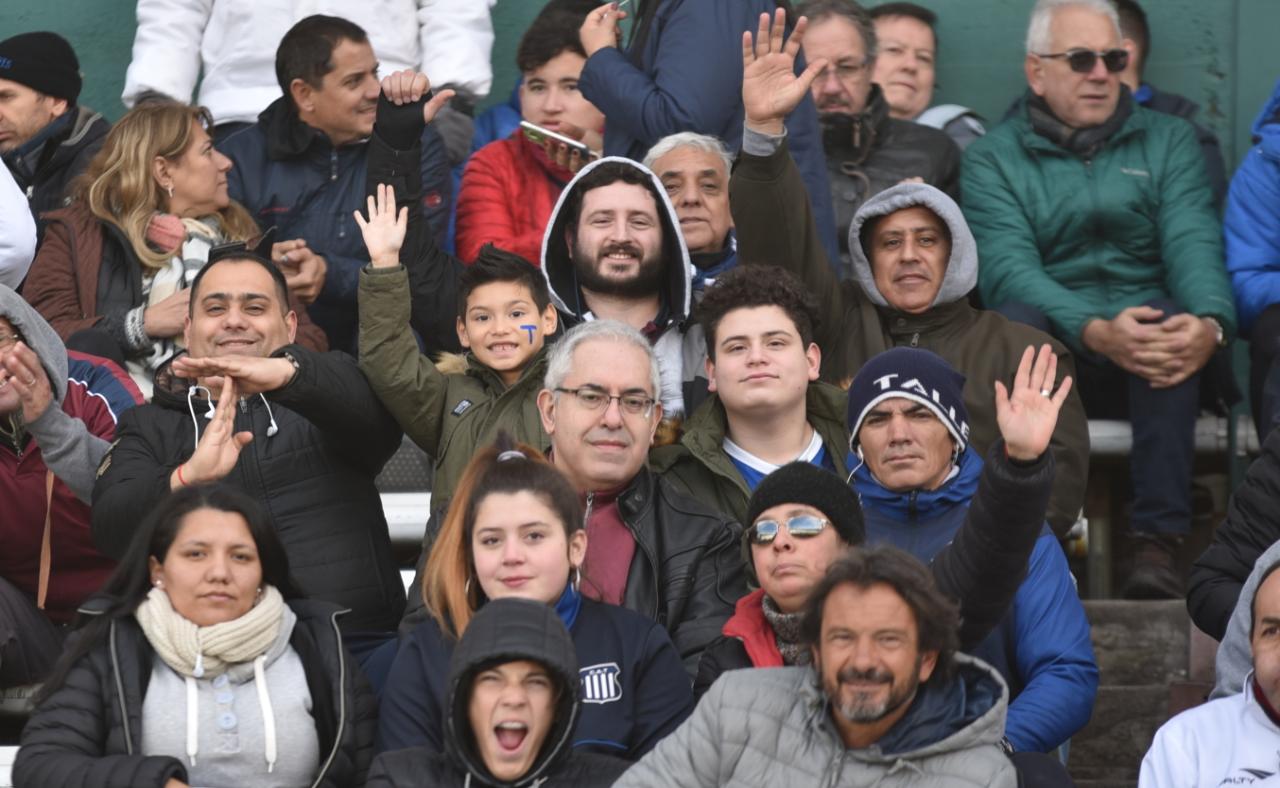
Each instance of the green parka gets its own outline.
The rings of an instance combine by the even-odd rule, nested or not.
[[[1082,158],[1034,131],[1024,102],[1018,113],[966,149],[961,178],[963,211],[978,244],[982,263],[978,284],[985,304],[998,305],[1015,300],[1034,307],[1049,317],[1055,333],[1079,352],[1084,325],[1093,318],[1112,319],[1125,308],[1168,297],[1194,315],[1218,319],[1228,336],[1234,333],[1236,322],[1233,296],[1224,263],[1220,224],[1194,128],[1184,120],[1135,106],[1130,116],[1090,159]]]
[[[654,472],[678,489],[743,524],[752,492],[723,447],[728,428],[726,411],[718,396],[713,394],[685,421],[683,435],[678,443],[654,448],[650,454],[650,465]],[[822,382],[809,383],[806,395],[807,421],[821,437],[836,471],[842,478],[848,475],[846,464],[849,440],[845,423],[846,393],[838,387]]]
[[[546,346],[533,356],[515,384],[507,388],[496,371],[480,363],[471,353],[464,354],[461,371],[445,373],[421,353],[409,328],[410,304],[408,273],[403,266],[379,269],[368,266],[360,271],[358,294],[361,319],[359,334],[360,366],[375,392],[408,436],[435,460],[433,495],[442,501],[451,495],[474,452],[494,442],[499,431],[506,430],[517,440],[544,449],[550,445],[535,402],[546,371]]]

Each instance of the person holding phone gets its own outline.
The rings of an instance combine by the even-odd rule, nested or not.
[[[588,162],[598,157],[603,145],[604,115],[578,91],[577,82],[586,60],[577,32],[591,4],[568,0],[553,0],[536,18],[522,39],[515,59],[524,79],[519,91],[523,123],[510,137],[488,144],[473,155],[464,172],[458,198],[456,233],[457,256],[468,263],[474,260],[483,244],[490,243],[516,254],[536,265],[541,255],[542,238],[553,209],[565,185]]]

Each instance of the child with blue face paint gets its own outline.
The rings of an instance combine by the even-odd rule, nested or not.
[[[428,232],[416,232],[409,225],[420,220],[415,211],[397,211],[393,189],[379,185],[377,198],[369,197],[368,219],[357,217],[372,261],[359,275],[360,365],[380,398],[409,436],[436,461],[432,496],[443,504],[449,499],[466,464],[480,448],[493,442],[500,430],[510,433],[516,440],[545,449],[549,444],[535,404],[546,368],[545,338],[557,330],[557,315],[544,277],[536,267],[514,254],[486,245],[475,262],[458,272],[457,334],[466,353],[441,357],[436,363],[420,353],[410,326],[409,280],[402,258],[409,266],[460,265],[455,259],[436,248]]]

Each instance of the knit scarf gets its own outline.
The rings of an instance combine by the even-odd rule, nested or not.
[[[776,642],[784,663],[789,666],[801,666],[809,664],[811,657],[809,650],[800,643],[800,630],[803,613],[783,613],[769,596],[765,595],[762,599],[762,611],[774,632]]]
[[[1078,129],[1067,126],[1056,117],[1044,99],[1029,90],[1026,96],[1028,117],[1034,132],[1061,147],[1084,158],[1090,158],[1123,126],[1133,112],[1134,102],[1128,88],[1122,85],[1120,96],[1113,114],[1101,124],[1093,127]]]
[[[159,588],[153,588],[139,605],[134,614],[149,642],[163,661],[179,675],[196,678],[214,677],[224,672],[232,665],[251,661],[266,652],[275,642],[283,619],[284,601],[279,591],[272,586],[265,585],[260,599],[248,612],[236,619],[206,627],[200,627],[177,612],[173,607],[167,593]]]

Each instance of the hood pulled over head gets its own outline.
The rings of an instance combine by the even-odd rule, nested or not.
[[[35,352],[49,377],[55,400],[60,404],[66,395],[68,376],[67,352],[64,344],[56,332],[31,305],[9,287],[0,284],[0,316],[8,320],[21,335],[28,346]]]
[[[891,307],[876,286],[871,263],[862,241],[862,229],[882,217],[907,208],[922,206],[937,215],[947,225],[950,235],[951,251],[942,284],[930,307],[953,302],[965,297],[977,285],[978,271],[978,259],[976,243],[957,203],[945,193],[931,185],[915,183],[897,184],[870,198],[856,213],[849,230],[848,244],[855,276],[867,297],[878,306]]]
[[[583,318],[588,309],[582,296],[566,234],[567,229],[572,225],[576,226],[576,217],[569,215],[582,207],[581,193],[584,179],[588,179],[588,185],[598,180],[600,169],[629,168],[651,185],[663,234],[661,260],[664,270],[661,296],[670,321],[683,322],[690,314],[693,268],[681,231],[678,216],[658,177],[643,165],[623,157],[606,157],[586,165],[561,192],[544,235],[542,250],[542,270],[551,290],[552,301],[560,311],[576,321]]]
[[[445,724],[446,748],[466,771],[489,784],[497,786],[527,786],[546,776],[560,758],[567,757],[579,707],[578,662],[574,642],[552,606],[531,600],[508,598],[488,601],[474,616],[454,649],[451,661]],[[492,666],[519,660],[535,661],[548,669],[559,691],[552,724],[530,770],[513,782],[504,783],[493,777],[480,756],[470,724],[469,709],[474,681],[480,672]]]

